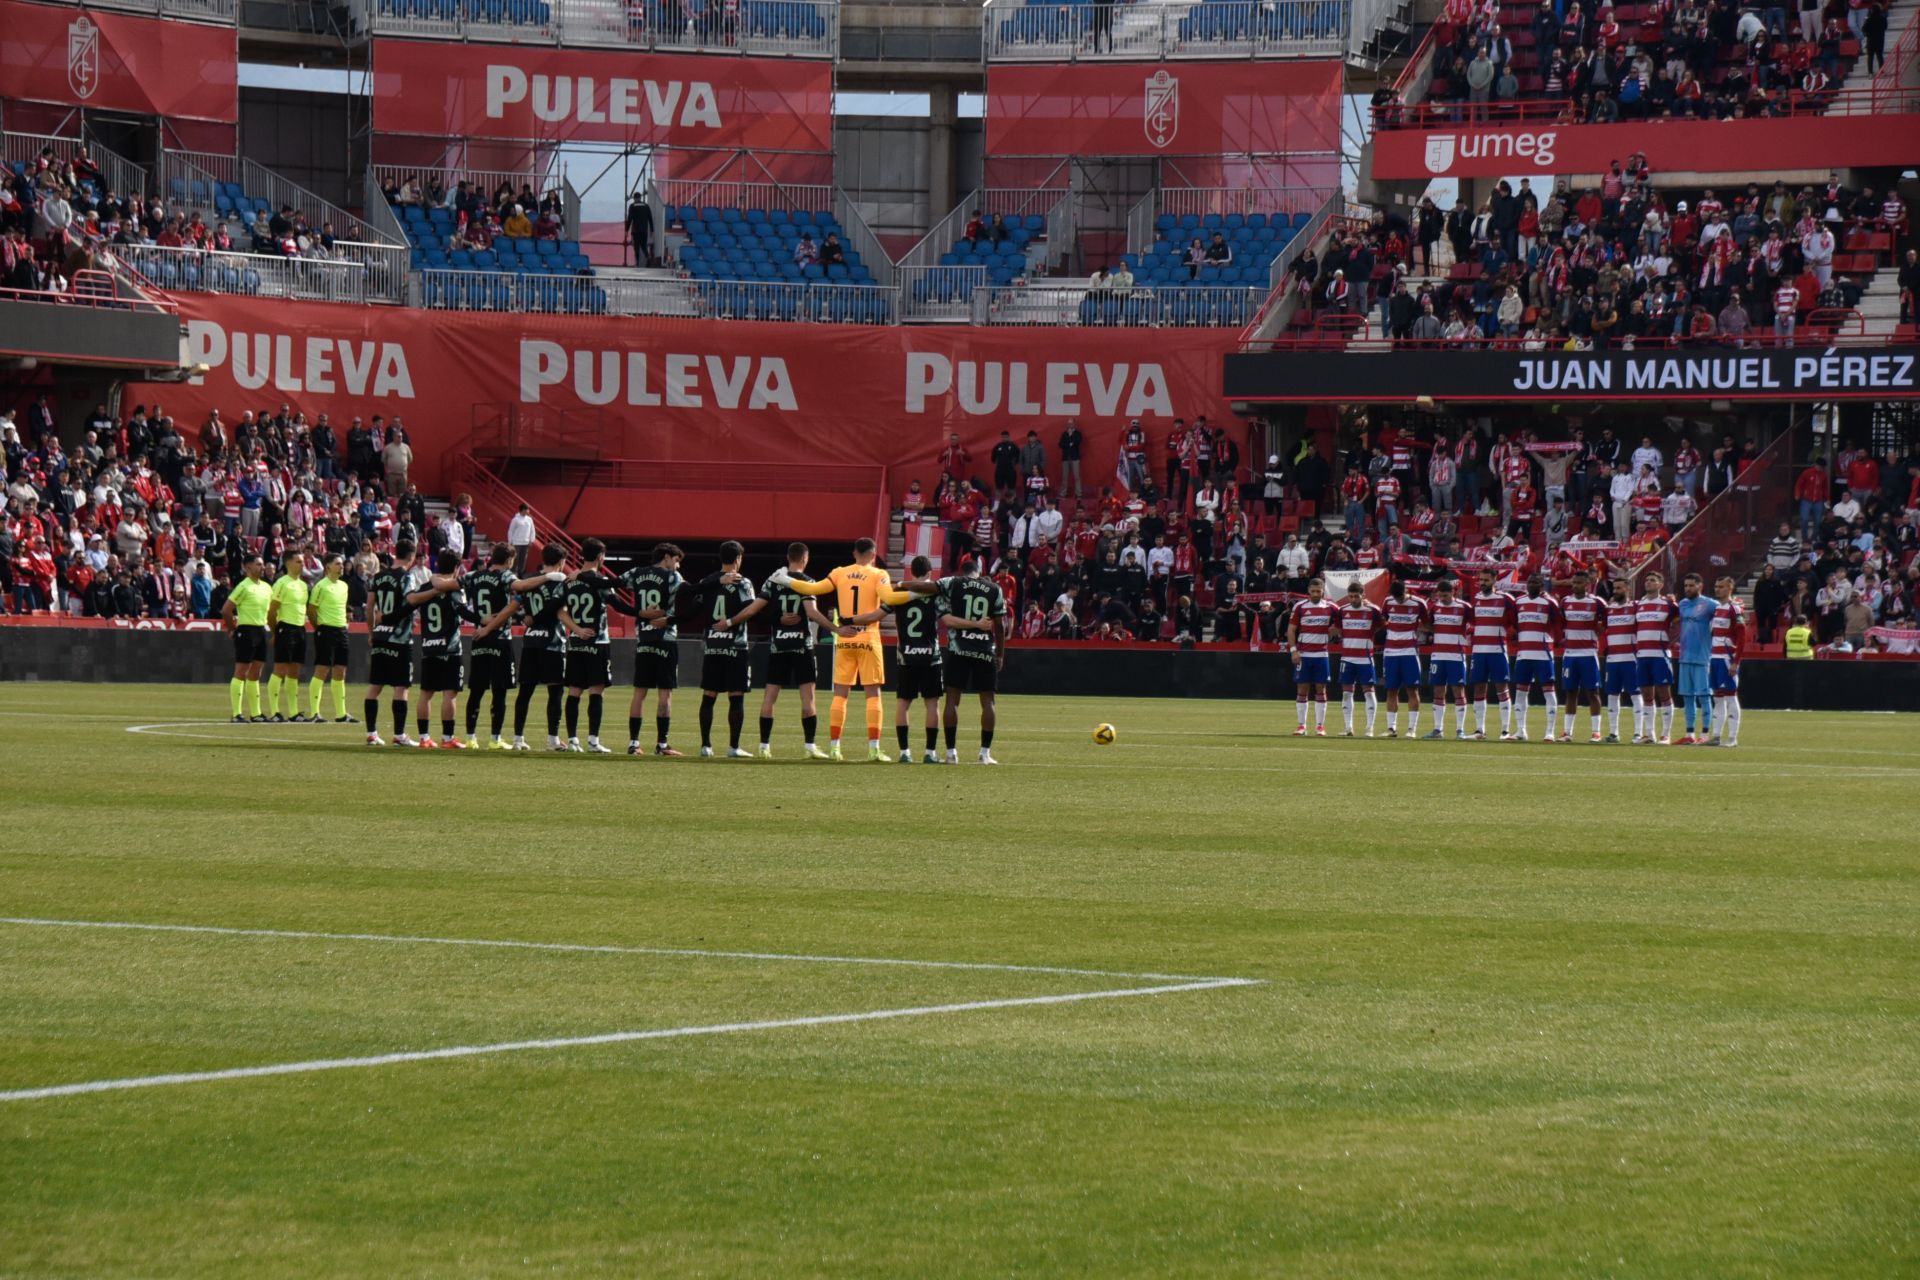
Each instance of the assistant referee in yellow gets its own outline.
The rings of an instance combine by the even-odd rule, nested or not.
[[[312,722],[322,722],[322,686],[331,688],[335,723],[355,723],[346,710],[346,687],[348,652],[349,587],[343,576],[344,564],[340,555],[330,555],[326,561],[324,575],[311,586],[308,607],[308,617],[313,626],[314,665],[309,686],[309,702]]]
[[[309,588],[302,574],[304,560],[300,552],[289,552],[283,560],[283,574],[272,586],[268,625],[272,636],[273,673],[268,683],[267,707],[272,722],[305,722],[299,710],[299,679],[306,654],[306,627],[308,619]],[[312,718],[319,720],[317,704]]]
[[[267,621],[272,599],[272,590],[263,579],[265,565],[259,554],[251,554],[245,561],[242,579],[234,585],[222,610],[222,621],[232,635],[235,665],[230,685],[230,699],[233,723],[263,722],[267,719],[261,712],[260,679],[267,655]]]

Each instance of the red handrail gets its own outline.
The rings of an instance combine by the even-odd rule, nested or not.
[[[1457,100],[1385,103],[1373,109],[1375,130],[1421,130],[1439,127],[1486,126],[1534,123],[1582,124],[1572,98],[1536,98],[1506,102],[1471,103]],[[1873,115],[1920,113],[1920,87],[1879,84],[1878,79],[1873,85],[1851,89],[1834,88],[1812,93],[1794,89],[1768,100],[1775,109],[1770,116],[1739,116],[1735,119],[1821,116],[1848,118]],[[1623,118],[1616,123],[1621,126],[1659,127],[1665,119]]]
[[[536,509],[520,495],[469,453],[457,452],[451,455],[450,468],[455,480],[454,491],[460,485],[464,485],[490,500],[509,516],[521,505],[527,505],[537,533],[542,543],[555,543],[565,548],[570,556],[577,559],[581,554],[581,547],[556,524]]]
[[[1619,341],[1610,342],[1605,351],[1688,350],[1847,347],[1878,347],[1912,342],[1896,334],[1867,334],[1863,316],[1850,312],[1844,321],[1835,321],[1836,328],[1804,321],[1793,337],[1775,336],[1769,329],[1753,328],[1740,338],[1738,348],[1730,338],[1718,333],[1695,339],[1649,336],[1638,337],[1630,349]],[[1352,328],[1318,324],[1314,328],[1276,335],[1265,350],[1321,351],[1334,350],[1359,354],[1378,354],[1418,350],[1501,351],[1529,351],[1522,337],[1471,337],[1461,340],[1437,339],[1397,339],[1375,335],[1370,322]],[[1533,349],[1542,355],[1560,353],[1564,348],[1558,341]]]
[[[0,288],[0,298],[53,304],[125,310],[138,310],[177,315],[178,306],[169,300],[142,297],[115,296],[110,273],[84,268],[76,273],[67,291],[55,291]],[[106,280],[105,290],[99,283]]]

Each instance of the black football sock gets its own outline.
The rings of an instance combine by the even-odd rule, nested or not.
[[[816,739],[818,720],[818,715],[808,715],[802,717],[804,740],[807,745],[813,745]]]
[[[565,702],[565,721],[567,738],[572,739],[577,737],[580,705],[580,699],[577,695],[567,694]]]
[[[407,700],[397,699],[392,702],[392,710],[394,726],[394,733],[396,737],[404,736],[408,706]]]
[[[369,698],[363,700],[363,718],[369,734],[377,732],[378,716],[379,707],[377,699]]]
[[[745,718],[743,697],[736,696],[729,699],[728,722],[731,749],[738,749]]]
[[[896,733],[899,748],[903,753],[909,751],[910,731],[910,726],[903,723],[896,725]]]
[[[759,728],[760,736],[759,741],[763,744],[769,744],[771,740],[775,718],[768,716],[760,716],[759,721]]]
[[[426,738],[429,734],[429,722],[427,714],[422,713],[416,717],[417,733],[420,738]]]
[[[441,722],[443,733],[443,739],[452,739],[455,735],[455,721],[450,718],[443,717]],[[470,737],[473,731],[471,725],[468,731]]]
[[[524,738],[525,726],[536,686],[524,685],[517,691],[514,713],[514,733],[516,738]]]
[[[656,724],[658,739],[658,745],[664,746],[668,744],[671,719],[670,715],[661,715],[656,717]]]
[[[955,750],[957,743],[957,725],[944,725],[944,732],[945,747],[949,750]]]
[[[981,746],[982,750],[986,750],[991,747],[994,734],[994,729],[990,728],[983,728],[981,735]]]
[[[714,714],[714,700],[710,698],[702,698],[698,714],[701,742],[702,748],[709,748]]]
[[[642,718],[637,716],[629,716],[629,740],[633,743],[639,743],[642,723]]]
[[[494,690],[490,705],[490,720],[492,736],[497,739],[501,736],[505,721],[507,688],[503,686]]]
[[[597,740],[603,717],[603,694],[595,693],[588,697],[588,719],[590,736]]]
[[[939,731],[936,726],[926,726],[925,731],[925,742],[927,752],[933,752],[937,749]]]
[[[469,738],[473,737],[477,731],[479,719],[479,693],[476,691],[468,696],[465,711],[465,725],[467,734]],[[498,701],[496,697],[494,706],[498,707]]]
[[[546,715],[550,737],[557,737],[559,733],[562,695],[560,686],[555,685],[548,688]]]

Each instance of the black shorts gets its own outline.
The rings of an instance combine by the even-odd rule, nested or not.
[[[306,658],[307,638],[303,627],[282,624],[273,628],[273,661],[275,665],[294,664],[303,664]]]
[[[636,649],[633,686],[640,689],[672,690],[677,687],[679,656],[677,642],[663,652]]]
[[[525,646],[522,650],[519,672],[520,687],[535,687],[565,684],[567,655],[563,652],[557,652],[544,646]]]
[[[734,694],[747,692],[751,685],[749,660],[747,654],[707,653],[703,659],[700,687],[703,691]]]
[[[369,686],[401,689],[410,688],[413,682],[411,648],[400,650],[376,647],[370,653]]]
[[[943,694],[945,685],[942,665],[938,663],[913,664],[901,663],[896,668],[896,698],[904,702],[919,699],[937,699]]]
[[[610,650],[595,645],[568,651],[565,662],[566,684],[568,688],[589,689],[611,685],[611,665]]]
[[[265,662],[267,655],[267,632],[265,626],[251,625],[247,626],[236,626],[232,634],[235,665]]]
[[[465,687],[463,654],[457,648],[451,651],[436,649],[422,651],[420,686],[425,693],[462,692]]]
[[[799,651],[770,651],[766,685],[784,688],[796,688],[806,685],[818,683],[818,664],[813,650]]]
[[[956,657],[945,662],[944,667],[946,686],[951,691],[979,693],[991,693],[996,691],[998,670],[996,661]]]
[[[323,626],[315,628],[314,639],[315,669],[347,666],[349,658],[348,632],[345,628]]]
[[[515,664],[511,650],[503,652],[475,651],[471,658],[470,679],[471,687],[476,690],[509,688],[515,684]]]

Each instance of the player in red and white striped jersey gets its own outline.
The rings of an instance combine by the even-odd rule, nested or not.
[[[1546,593],[1543,574],[1529,574],[1524,594],[1514,601],[1515,616],[1514,683],[1514,740],[1524,742],[1528,740],[1526,724],[1531,692],[1543,691],[1546,708],[1546,726],[1543,741],[1554,742],[1554,721],[1558,710],[1555,665],[1556,638],[1560,623],[1559,602]]]
[[[1476,724],[1475,739],[1485,740],[1488,691],[1497,695],[1501,714],[1501,741],[1511,740],[1510,671],[1507,650],[1516,624],[1512,598],[1496,589],[1497,576],[1494,570],[1480,571],[1477,594],[1471,603],[1469,677],[1474,686]]]
[[[1346,598],[1338,610],[1337,624],[1339,639],[1344,737],[1354,737],[1354,689],[1363,690],[1367,717],[1367,737],[1374,738],[1378,704],[1375,689],[1377,679],[1376,660],[1376,637],[1382,626],[1382,611],[1366,599],[1360,582],[1355,578],[1350,581]]]
[[[1591,574],[1582,567],[1573,572],[1571,593],[1560,601],[1563,633],[1562,660],[1563,707],[1560,741],[1572,743],[1574,721],[1581,696],[1585,695],[1590,714],[1591,742],[1601,743],[1601,679],[1600,656],[1603,629],[1606,625],[1607,605],[1601,598],[1591,593]]]
[[[1430,740],[1444,738],[1446,708],[1450,690],[1456,710],[1456,738],[1467,738],[1467,675],[1471,605],[1456,596],[1452,577],[1437,582],[1435,599],[1430,608],[1432,647],[1429,664],[1434,708],[1434,729],[1427,735]]]
[[[1421,628],[1430,622],[1427,604],[1417,597],[1409,596],[1405,579],[1395,578],[1391,586],[1391,597],[1383,610],[1385,631],[1383,650],[1382,674],[1385,687],[1389,737],[1399,737],[1398,718],[1399,702],[1403,692],[1408,706],[1408,737],[1418,736],[1421,675],[1419,640]]]
[[[1644,726],[1634,741],[1644,744],[1671,745],[1671,728],[1674,716],[1673,691],[1674,634],[1678,623],[1678,606],[1672,597],[1664,594],[1664,577],[1658,573],[1649,573],[1643,581],[1643,596],[1635,605],[1635,651],[1642,685]]]
[[[1739,665],[1746,639],[1746,620],[1743,607],[1734,594],[1734,579],[1722,576],[1715,583],[1716,612],[1711,623],[1710,685],[1713,696],[1712,732],[1710,740],[1724,746],[1736,746],[1741,716],[1738,688]]]
[[[1297,727],[1294,736],[1305,736],[1308,730],[1308,702],[1312,700],[1315,716],[1315,732],[1324,738],[1327,709],[1327,687],[1331,679],[1331,637],[1337,607],[1324,599],[1324,581],[1316,577],[1308,583],[1308,599],[1295,605],[1288,621],[1287,645],[1293,659],[1296,690]]]
[[[1628,584],[1625,577],[1616,577],[1612,583],[1612,595],[1605,618],[1605,687],[1608,715],[1608,743],[1618,745],[1623,698],[1631,702],[1637,740],[1642,714],[1643,700],[1639,680],[1639,670],[1635,647],[1636,618],[1634,606],[1628,595]]]

